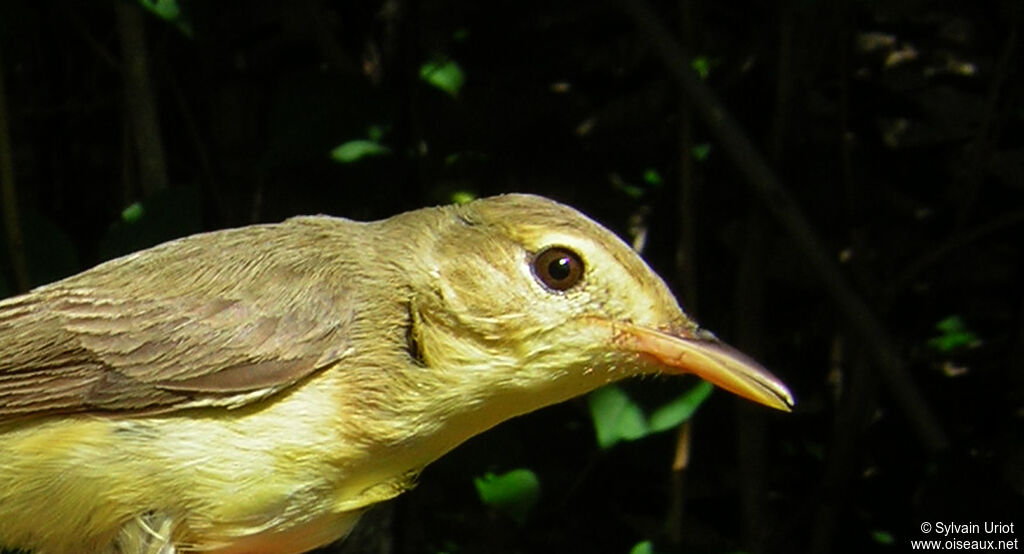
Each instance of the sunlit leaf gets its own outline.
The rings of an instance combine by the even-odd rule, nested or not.
[[[706,381],[702,381],[676,399],[658,408],[649,418],[648,425],[651,432],[658,432],[674,428],[691,417],[698,408],[710,395],[713,389],[712,385]]]
[[[537,503],[540,496],[540,480],[532,470],[520,468],[499,475],[488,473],[481,477],[474,478],[474,484],[479,497],[484,504],[513,518],[519,523],[523,523]]]
[[[336,147],[331,151],[330,155],[332,159],[340,163],[351,163],[366,157],[382,155],[391,152],[388,148],[373,140],[358,139],[346,142]]]
[[[652,541],[641,541],[633,546],[630,550],[630,554],[654,554],[654,549]]]
[[[705,56],[696,56],[691,62],[691,68],[699,75],[702,80],[708,78],[711,68],[711,61]]]
[[[644,415],[640,407],[630,399],[626,393],[619,386],[611,385],[596,390],[588,396],[588,403],[597,438],[598,445],[602,448],[608,448],[622,440],[633,440],[645,436],[648,431]]]
[[[980,343],[980,339],[971,330],[967,328],[966,323],[958,316],[950,316],[936,323],[935,327],[941,334],[928,340],[928,345],[934,349],[943,352],[948,352],[963,347],[977,347]]]
[[[181,12],[176,0],[139,0],[140,5],[149,11],[161,18],[168,21],[172,21],[178,17]]]
[[[191,25],[183,16],[177,0],[138,0],[139,4],[145,9],[165,21],[174,25],[186,36],[191,37],[192,33]]]
[[[140,202],[135,202],[122,210],[121,217],[122,221],[126,223],[134,223],[141,219],[145,212],[144,205]]]
[[[460,66],[455,62],[450,60],[442,62],[428,62],[423,64],[420,69],[420,77],[425,81],[435,87],[455,97],[463,85],[465,80],[464,74]]]
[[[470,191],[466,191],[460,190],[452,193],[451,197],[451,201],[456,204],[464,204],[473,200],[476,199],[476,194]]]

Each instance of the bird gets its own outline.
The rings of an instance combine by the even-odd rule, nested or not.
[[[692,373],[738,395],[786,412],[795,404],[787,387],[759,364],[714,337],[684,313],[666,284],[616,235],[573,208],[536,195],[507,194],[459,204],[419,209],[369,223],[320,215],[192,235],[109,261],[75,275],[0,302],[0,546],[51,554],[86,551],[110,554],[284,554],[305,552],[342,539],[367,509],[411,489],[421,469],[469,438],[501,422],[631,376]]]

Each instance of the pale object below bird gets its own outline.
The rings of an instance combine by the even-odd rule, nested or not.
[[[786,387],[756,363],[702,331],[682,311],[664,283],[617,237],[575,210],[538,196],[506,195],[460,205],[423,209],[368,224],[320,215],[191,236],[120,258],[0,303],[0,545],[33,549],[42,554],[81,552],[167,554],[192,552],[281,554],[305,552],[344,537],[366,508],[406,491],[422,468],[470,437],[502,421],[633,375],[648,373],[694,373],[734,393],[784,411],[794,404]]]

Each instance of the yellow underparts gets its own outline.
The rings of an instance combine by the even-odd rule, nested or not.
[[[275,553],[303,552],[345,536],[366,506],[397,495],[405,489],[408,469],[382,466],[367,470],[366,446],[347,439],[344,432],[349,422],[340,421],[336,390],[328,371],[263,407],[235,410],[188,410],[174,415],[128,418],[67,416],[10,423],[0,429],[0,545],[35,549],[39,553],[107,552],[166,533],[179,552]]]

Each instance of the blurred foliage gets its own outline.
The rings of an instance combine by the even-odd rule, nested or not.
[[[485,505],[510,517],[519,524],[523,524],[540,499],[541,493],[541,485],[540,480],[534,472],[528,469],[520,468],[501,474],[487,473],[480,477],[474,478],[474,484],[481,501]]]
[[[642,541],[633,546],[630,550],[628,554],[654,554],[655,552],[652,541]]]
[[[459,91],[465,82],[465,77],[461,68],[456,62],[449,60],[441,62],[428,62],[423,64],[420,69],[420,77],[429,84],[453,96],[457,96]]]
[[[895,539],[892,534],[886,531],[878,530],[872,530],[871,535],[872,539],[876,542],[883,545],[890,545],[894,543]]]
[[[710,155],[712,149],[710,143],[704,143],[693,146],[691,154],[695,160],[699,161],[703,161],[707,160]]]
[[[621,388],[615,385],[610,385],[592,392],[588,397],[588,402],[598,444],[602,448],[608,448],[623,440],[634,440],[647,435],[648,429],[646,419],[641,407],[631,400]]]
[[[384,155],[390,153],[390,149],[381,143],[385,131],[380,125],[371,125],[367,131],[368,139],[358,139],[345,142],[332,149],[329,156],[335,161],[342,163],[352,163],[366,157]]]
[[[341,163],[351,163],[368,156],[373,156],[382,155],[388,153],[390,149],[373,140],[361,139],[356,140],[348,141],[332,149],[331,154],[332,159]]]
[[[122,222],[129,224],[138,223],[145,213],[145,209],[142,203],[137,201],[131,204],[122,210],[121,217]]]
[[[967,327],[966,323],[958,316],[950,316],[938,322],[934,328],[942,334],[928,339],[928,345],[934,349],[943,352],[949,352],[964,347],[975,347],[980,346],[980,339],[971,331]]]
[[[138,0],[141,6],[158,17],[172,24],[187,37],[192,37],[193,30],[190,24],[183,15],[179,3],[175,0]]]
[[[646,184],[653,186],[661,186],[663,183],[663,179],[660,173],[656,169],[650,168],[646,168],[643,173],[643,179]]]
[[[619,385],[609,385],[592,392],[588,397],[588,403],[598,445],[603,449],[609,448],[621,441],[631,441],[674,428],[690,418],[701,404],[708,398],[713,389],[711,383],[701,382],[685,393],[656,409],[650,417],[646,417],[642,407],[633,400],[629,396]]]
[[[793,415],[743,407],[727,393],[708,397],[693,421],[689,463],[681,489],[671,468],[677,444],[672,433],[648,434],[688,415],[687,383],[665,378],[623,384],[607,396],[610,441],[649,434],[647,439],[604,449],[594,444],[593,396],[518,418],[472,440],[426,469],[417,488],[393,502],[395,517],[380,530],[394,553],[629,552],[644,537],[656,552],[868,552],[920,538],[920,521],[1012,520],[1024,512],[1024,250],[1024,91],[1019,0],[972,2],[652,2],[652,7],[686,50],[700,54],[691,65],[760,147],[856,290],[871,305],[952,444],[944,453],[923,449],[884,376],[877,375],[848,324],[785,231],[744,184],[747,165],[711,136],[676,88],[651,42],[614,3],[525,1],[217,2],[150,0],[120,3],[146,10],[145,37],[170,187],[146,196],[125,91],[115,1],[54,2],[0,1],[0,45],[17,185],[18,212],[31,284],[40,285],[125,253],[185,234],[315,213],[376,220],[408,209],[512,191],[540,193],[574,205],[616,230],[646,232],[644,255],[678,295],[693,294],[700,322],[726,339],[747,336],[743,345],[791,386],[799,402]],[[508,467],[528,467],[544,478],[544,496],[520,527],[481,507],[470,476]],[[0,293],[17,292],[7,233],[0,230]],[[670,406],[664,420],[639,406]]]
[[[455,204],[463,204],[471,201],[475,199],[476,195],[472,192],[468,191],[456,191],[451,194],[451,202]]]
[[[699,75],[702,80],[708,79],[710,75],[712,67],[714,64],[710,59],[705,56],[695,56],[691,62],[691,68]]]

